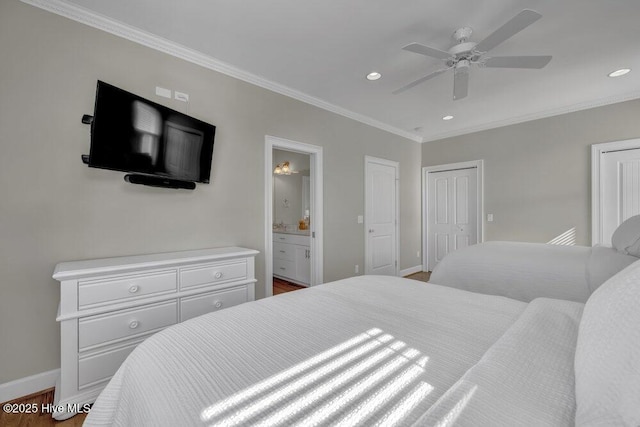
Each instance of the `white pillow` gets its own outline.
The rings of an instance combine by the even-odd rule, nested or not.
[[[640,257],[640,214],[629,218],[622,223],[615,231],[612,236],[612,246],[619,252],[637,257]]]
[[[576,426],[610,426],[617,425],[640,426],[640,261],[636,261],[607,281],[595,291],[586,303],[580,324],[575,357],[576,411]]]

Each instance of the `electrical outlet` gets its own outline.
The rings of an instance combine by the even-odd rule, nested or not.
[[[487,222],[493,222],[494,218],[493,214],[489,213],[491,214],[487,214]]]
[[[358,274],[359,272],[359,265],[355,265],[355,273]]]

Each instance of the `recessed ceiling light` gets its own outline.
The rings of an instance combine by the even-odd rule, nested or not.
[[[627,74],[632,70],[628,68],[623,68],[625,69],[620,69],[612,72],[607,75],[610,77],[618,77],[623,76]]]
[[[442,121],[443,120],[447,121],[452,119],[455,117],[451,115],[447,115],[447,116],[442,117]]]
[[[368,80],[373,81],[380,79],[383,76],[378,72],[370,72],[366,77]]]

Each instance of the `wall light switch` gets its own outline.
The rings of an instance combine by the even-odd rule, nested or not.
[[[489,222],[493,222],[494,219],[493,214],[487,214],[487,221]]]
[[[170,89],[168,89],[160,87],[156,87],[156,95],[170,99],[172,97],[172,93]]]
[[[358,215],[357,218],[357,222],[358,224],[362,224],[363,222],[363,217],[362,215]]]

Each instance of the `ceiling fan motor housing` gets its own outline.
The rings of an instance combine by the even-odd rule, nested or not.
[[[477,44],[478,43],[470,42],[465,42],[456,45],[450,48],[448,52],[453,56],[459,56],[464,54],[469,53],[474,49]]]
[[[463,27],[458,29],[453,33],[452,38],[458,42],[458,43],[462,43],[469,39],[473,32],[472,28],[468,27]]]
[[[465,59],[458,61],[455,65],[455,69],[457,70],[468,69],[470,66],[470,61]]]

